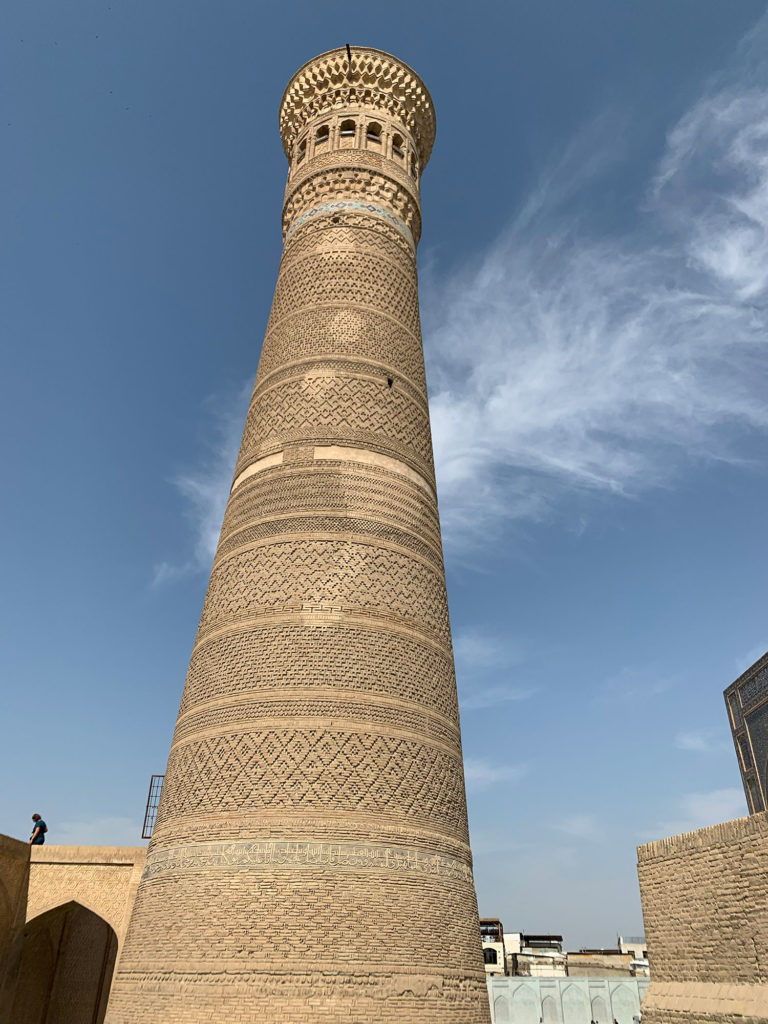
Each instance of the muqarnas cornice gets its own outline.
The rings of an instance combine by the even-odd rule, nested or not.
[[[350,62],[346,48],[331,50],[308,62],[291,79],[282,98],[279,119],[281,136],[286,154],[290,160],[296,138],[303,127],[318,116],[358,105],[378,109],[401,122],[413,137],[418,149],[421,171],[427,165],[434,141],[436,129],[434,106],[430,94],[419,77],[408,65],[386,52],[374,48],[352,46]]]

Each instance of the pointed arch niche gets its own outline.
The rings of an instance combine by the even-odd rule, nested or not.
[[[73,900],[39,915],[28,922],[16,940],[9,955],[4,987],[0,995],[0,1019],[12,1021],[16,1024],[46,1024],[53,1021],[65,1021],[69,1024],[103,1024],[118,945],[117,935],[104,919]]]

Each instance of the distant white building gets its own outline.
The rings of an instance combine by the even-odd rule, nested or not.
[[[645,936],[624,936],[618,935],[618,944],[620,952],[625,953],[630,953],[635,959],[647,959],[647,946]]]
[[[486,974],[489,977],[502,976],[506,975],[506,963],[503,926],[500,920],[483,918],[480,921],[480,930]]]
[[[504,933],[504,940],[507,974],[517,976],[540,977],[550,977],[567,976],[567,958],[562,949],[562,935],[546,934]]]
[[[620,936],[618,938],[619,949],[623,953],[631,953],[630,970],[631,975],[635,977],[650,977],[650,967],[645,936]]]
[[[619,936],[616,947],[585,949],[569,953],[563,952],[563,939],[561,935],[505,932],[501,920],[493,918],[482,918],[479,923],[486,974],[488,978],[507,977],[552,979],[569,977],[578,978],[650,978],[650,971],[645,936]]]

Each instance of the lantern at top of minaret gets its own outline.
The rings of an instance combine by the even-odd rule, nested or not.
[[[286,195],[284,229],[288,231],[294,217],[300,214],[301,201],[289,202],[303,183],[324,168],[377,169],[391,182],[380,181],[380,199],[396,207],[417,242],[420,233],[419,180],[430,156],[435,136],[435,116],[431,97],[418,76],[407,65],[382,51],[366,48],[337,49],[317,57],[299,69],[288,84],[280,106],[280,128],[284,148],[291,165]],[[354,172],[343,176],[347,180],[328,187],[328,195],[356,194]],[[396,181],[411,197],[411,202],[393,192],[391,183]]]

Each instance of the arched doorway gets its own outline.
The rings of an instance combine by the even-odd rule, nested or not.
[[[1,877],[0,880],[0,969],[2,966],[12,934],[13,916],[11,899]]]
[[[607,1007],[605,1001],[602,996],[595,996],[592,1000],[592,1015],[596,1023],[597,1024],[608,1024],[609,1020]]]
[[[12,1021],[16,1024],[103,1024],[117,949],[117,938],[112,928],[102,918],[76,902],[69,902],[30,920],[17,939],[10,954],[0,1006],[0,1019]]]
[[[544,1024],[560,1024],[560,1016],[557,1004],[555,998],[551,995],[546,995],[542,1000],[542,1008],[541,1018]]]
[[[582,1021],[586,1022],[590,1017],[590,1008],[588,1000],[581,988],[572,983],[565,988],[562,993],[562,1006],[564,1019],[567,1021]]]

